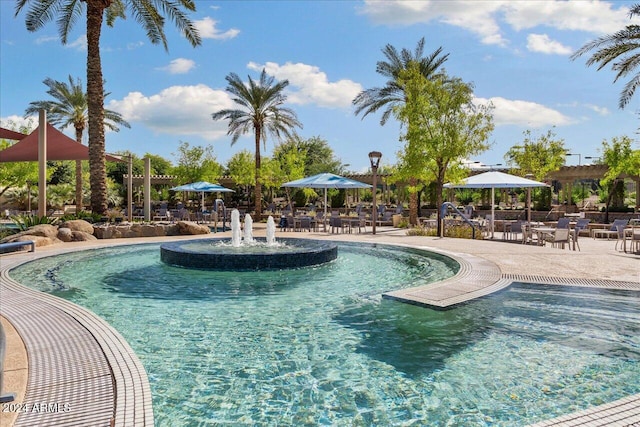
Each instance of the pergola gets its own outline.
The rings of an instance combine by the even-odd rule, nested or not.
[[[573,182],[583,180],[598,180],[602,179],[608,170],[608,166],[601,164],[594,165],[570,166],[562,166],[559,170],[549,173],[547,178],[551,180],[556,180],[560,182],[563,189],[563,199],[568,201],[571,200]],[[636,194],[636,209],[640,208],[640,173],[637,175],[628,175],[624,174],[618,177],[621,179],[630,179],[635,182]]]

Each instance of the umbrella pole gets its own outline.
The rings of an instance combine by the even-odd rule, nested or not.
[[[491,187],[491,238],[494,239],[494,229],[495,213],[494,208],[495,202],[494,195],[495,197],[494,191],[494,187]]]
[[[327,222],[326,224],[327,218],[327,187],[325,187],[324,190],[324,215],[323,220],[324,232],[328,231],[327,230]]]

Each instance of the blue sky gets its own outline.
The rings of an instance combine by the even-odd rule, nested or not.
[[[523,140],[523,131],[530,129],[535,137],[552,129],[571,152],[585,156],[598,156],[602,140],[624,135],[636,138],[640,97],[636,96],[624,110],[618,110],[619,94],[626,80],[613,84],[614,72],[585,67],[585,59],[569,60],[571,53],[589,41],[629,25],[628,8],[634,2],[614,1],[336,1],[196,1],[197,12],[190,16],[202,33],[202,45],[193,49],[168,21],[166,28],[170,51],[151,44],[133,17],[104,28],[101,45],[103,71],[109,93],[105,106],[121,113],[133,128],[106,134],[106,151],[130,150],[137,154],[154,153],[172,160],[181,141],[200,146],[212,145],[218,162],[225,163],[237,150],[254,150],[252,134],[231,145],[225,122],[213,122],[210,114],[223,108],[235,108],[225,89],[225,77],[232,71],[246,80],[249,74],[255,79],[263,68],[278,80],[289,79],[287,106],[293,109],[304,126],[298,133],[305,138],[318,136],[328,141],[338,158],[353,171],[365,171],[369,162],[366,154],[374,149],[383,152],[383,164],[394,164],[399,148],[400,124],[392,120],[384,126],[379,125],[380,115],[355,116],[351,101],[361,90],[384,85],[385,79],[375,72],[376,62],[384,59],[381,50],[386,44],[413,50],[420,38],[424,37],[426,54],[440,47],[450,56],[445,66],[448,73],[474,84],[476,102],[493,102],[495,129],[490,138],[491,149],[474,159],[487,164],[504,163],[504,152]],[[14,18],[14,1],[2,0],[0,4],[0,122],[5,126],[11,121],[20,124],[29,102],[48,99],[44,78],[66,81],[69,75],[86,82],[86,46],[84,18],[77,22],[66,46],[60,43],[54,22],[32,34],[25,29],[24,12]],[[269,155],[276,142],[270,139],[263,154]],[[578,155],[566,158],[569,165],[578,164]]]

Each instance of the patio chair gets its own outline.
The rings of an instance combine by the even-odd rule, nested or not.
[[[312,227],[311,222],[311,218],[308,216],[301,216],[298,221],[299,227],[299,231],[306,230],[310,232]]]
[[[586,218],[580,218],[574,227],[576,235],[583,231],[589,233],[588,223],[589,224],[590,223],[590,219]]]
[[[556,227],[557,228],[561,229],[562,228],[569,228],[571,218],[565,217],[563,217],[558,219]]]
[[[154,221],[158,221],[167,220],[170,218],[170,214],[167,208],[161,208],[154,214],[153,219]]]
[[[336,216],[332,215],[330,218],[330,220],[329,224],[331,228],[331,233],[338,233],[342,231],[343,231],[343,226],[342,219],[340,216]]]
[[[521,240],[524,240],[523,229],[523,225],[522,221],[517,221],[514,223],[510,224],[510,228],[505,232],[506,236],[506,240],[518,240],[518,235],[522,233]]]
[[[545,237],[545,241],[552,244],[553,247],[561,246],[559,247],[564,250],[565,244],[569,247],[570,231],[568,228],[557,228],[552,235],[548,235]]]
[[[377,222],[378,226],[389,226],[393,225],[392,217],[393,215],[393,211],[385,211],[383,215],[378,215]]]
[[[624,242],[624,247],[626,253],[627,251],[627,239],[629,239],[629,253],[640,253],[640,224],[636,225],[635,222],[631,227],[630,231],[631,231],[629,235],[624,236],[625,241]]]

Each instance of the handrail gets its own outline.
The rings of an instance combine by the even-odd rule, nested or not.
[[[472,238],[475,239],[475,233],[476,229],[475,224],[466,217],[455,205],[450,202],[444,202],[441,207],[441,218],[444,218],[448,210],[448,208],[452,208],[463,220],[465,222],[471,226],[472,230]]]

